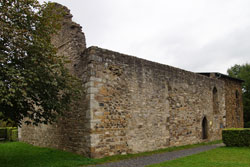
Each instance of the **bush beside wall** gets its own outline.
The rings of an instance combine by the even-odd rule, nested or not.
[[[233,147],[250,147],[250,128],[244,128],[246,129],[240,128],[235,128],[231,129],[224,129],[222,132],[222,138],[223,142],[226,146]]]
[[[7,134],[7,129],[5,128],[0,128],[0,138],[6,138]]]
[[[18,131],[17,127],[7,127],[5,128],[0,128],[0,138],[3,138],[8,141],[17,141],[18,139]]]
[[[12,139],[16,138],[18,137],[14,136],[15,135],[14,132],[15,131],[18,129],[15,127],[7,127],[7,140],[12,141],[16,141]]]
[[[244,122],[244,128],[250,128],[250,121],[246,122]]]
[[[12,141],[17,141],[18,139],[18,130],[16,129],[14,130],[12,130],[11,142]]]

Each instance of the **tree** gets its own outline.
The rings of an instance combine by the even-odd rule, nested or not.
[[[250,64],[247,63],[242,65],[237,65],[237,64],[227,70],[227,73],[232,77],[244,80],[243,87],[243,105],[244,117],[244,121],[245,127],[250,127]]]
[[[55,120],[57,116],[63,114],[63,111],[68,109],[72,100],[76,97],[75,94],[79,94],[79,80],[72,76],[65,67],[67,60],[63,57],[56,55],[56,50],[51,43],[51,38],[60,28],[60,20],[64,13],[55,7],[53,3],[45,3],[41,5],[37,0],[1,0],[0,3],[0,111],[1,119],[7,120],[10,119],[16,122],[20,126],[24,118],[30,118],[26,123],[28,124],[32,123],[36,125],[40,123],[51,123]]]

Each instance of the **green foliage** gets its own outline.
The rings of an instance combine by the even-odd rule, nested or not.
[[[7,130],[7,140],[10,141],[17,141],[12,139],[16,139],[19,137],[15,135],[17,135],[17,128],[15,127],[8,127],[6,128]]]
[[[17,125],[15,122],[9,119],[5,120],[7,121],[0,120],[0,127],[16,127]],[[0,111],[0,117],[1,119],[3,115]]]
[[[17,127],[7,127],[3,128],[0,128],[0,138],[5,138],[5,140],[10,141],[17,141],[18,139],[18,131]]]
[[[0,119],[5,121],[10,119],[20,126],[21,122],[25,117],[30,119],[25,123],[29,124],[32,123],[36,125],[40,123],[50,123],[56,120],[57,116],[63,113],[63,111],[69,108],[69,105],[73,98],[79,96],[80,84],[79,80],[72,76],[64,66],[67,61],[64,57],[56,55],[56,50],[51,43],[51,37],[60,27],[60,21],[64,13],[52,3],[45,3],[41,6],[37,0],[1,0],[0,3],[0,98],[0,111],[1,115]]]
[[[12,135],[10,140],[13,141],[17,141],[18,139],[18,130],[17,129],[13,129],[12,131]]]
[[[15,122],[9,119],[6,121],[4,121],[0,120],[0,127],[13,127],[17,126]]]
[[[7,136],[7,129],[5,128],[0,128],[0,138],[6,138]]]
[[[240,128],[234,128],[230,129],[224,129],[222,132],[222,137],[223,143],[230,147],[249,147],[250,145],[250,128],[244,128],[246,129]]]
[[[250,121],[246,122],[245,120],[244,125],[244,127],[249,128],[250,128]]]
[[[248,127],[250,128],[249,124],[246,122],[250,122],[250,64],[247,63],[242,65],[237,65],[237,64],[227,70],[228,75],[235,78],[241,79],[245,81],[243,84],[243,101],[244,119],[245,127],[248,128]]]
[[[250,161],[250,150],[249,148],[233,147],[221,147],[215,149],[185,157],[174,160],[169,161],[158,164],[150,165],[147,167],[249,167]]]

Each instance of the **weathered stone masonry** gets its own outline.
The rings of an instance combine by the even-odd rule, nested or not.
[[[72,105],[72,110],[67,112],[66,116],[58,119],[58,122],[52,125],[41,125],[37,127],[23,125],[19,135],[20,140],[37,145],[42,146],[53,147],[78,153],[90,157],[101,157],[119,154],[135,153],[154,150],[167,147],[196,143],[204,141],[211,141],[221,139],[221,129],[224,127],[242,127],[243,123],[241,81],[227,77],[216,77],[217,73],[208,73],[201,75],[165,65],[141,59],[96,47],[91,47],[86,49],[85,38],[80,26],[71,21],[71,16],[69,13],[63,23],[63,27],[61,31],[53,41],[59,50],[58,54],[62,54],[71,58],[72,62],[70,68],[72,72],[83,80],[83,85],[85,92],[81,100]]]
[[[209,123],[208,140],[213,140],[220,139],[220,125],[225,126],[225,103],[224,84],[221,80],[212,79],[186,71],[136,58],[105,50],[95,47],[91,47],[86,50],[85,55],[90,61],[92,74],[90,82],[91,102],[91,112],[92,116],[91,125],[91,136],[93,137],[92,148],[95,154],[92,156],[97,157],[115,154],[139,152],[153,150],[170,146],[181,145],[202,142],[202,121],[205,116]],[[214,86],[218,91],[219,112],[214,115],[212,96]]]
[[[243,122],[244,124],[243,117],[243,113],[242,94],[242,87],[241,83],[245,81],[243,81],[238,79],[232,78],[228,76],[222,74],[216,73],[200,73],[203,75],[207,76],[211,78],[215,78],[224,81],[225,87],[225,99],[226,119],[226,127],[229,128],[239,128],[244,127]]]

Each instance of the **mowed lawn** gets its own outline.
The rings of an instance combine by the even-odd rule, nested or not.
[[[97,164],[117,161],[125,159],[133,158],[143,156],[148,156],[157,153],[168,152],[191,148],[207,145],[216,144],[222,141],[213,141],[215,142],[204,143],[175,147],[166,148],[149,152],[145,152],[136,154],[118,155],[97,159],[86,158],[82,156],[75,154],[67,152],[49,148],[44,148],[32,146],[32,145],[20,142],[0,142],[0,167],[58,167],[76,167],[86,165],[92,165]]]
[[[94,159],[85,158],[81,156],[67,152],[61,151],[54,149],[35,147],[31,145],[19,142],[8,142],[4,143],[0,143],[0,167],[74,167],[82,165],[91,164],[95,164]]]
[[[222,147],[209,151],[193,155],[186,157],[180,158],[175,160],[169,161],[154,165],[150,165],[147,167],[250,167],[250,148]]]
[[[0,167],[77,167],[87,165],[91,165],[114,161],[142,156],[147,156],[156,153],[174,151],[206,145],[214,144],[219,142],[218,140],[217,142],[196,144],[197,145],[190,145],[178,147],[174,147],[160,150],[157,150],[153,152],[146,152],[137,154],[119,155],[98,159],[85,158],[85,157],[75,154],[54,149],[37,147],[27,144],[20,142],[0,142]],[[250,167],[250,148],[236,148],[222,147],[216,149],[205,152],[198,154],[163,163],[149,166],[151,167],[215,167]]]

